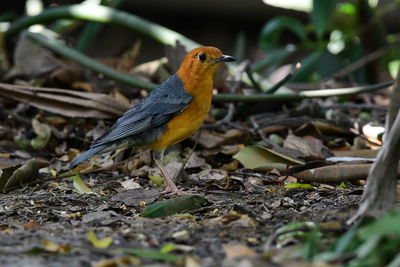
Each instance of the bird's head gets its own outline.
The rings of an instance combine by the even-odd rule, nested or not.
[[[194,49],[187,54],[183,60],[177,73],[181,78],[183,77],[187,78],[191,77],[192,79],[208,77],[212,79],[216,71],[221,65],[224,62],[237,61],[234,57],[223,54],[220,49],[214,47],[208,46],[200,47]]]

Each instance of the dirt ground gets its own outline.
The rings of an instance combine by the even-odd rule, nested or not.
[[[203,207],[183,215],[170,216],[163,218],[145,218],[140,216],[142,209],[136,196],[148,191],[153,192],[153,197],[146,200],[147,204],[167,197],[158,194],[146,178],[134,178],[145,189],[124,189],[119,182],[132,178],[126,177],[111,178],[113,173],[107,172],[82,176],[96,194],[80,194],[75,191],[70,179],[51,181],[0,195],[0,266],[128,266],[140,263],[144,266],[175,266],[176,263],[142,257],[134,257],[114,250],[120,248],[150,249],[158,252],[165,244],[173,244],[175,249],[171,254],[183,256],[178,265],[192,266],[280,266],[273,257],[266,256],[265,252],[271,247],[277,247],[273,235],[278,227],[291,222],[343,222],[355,210],[362,191],[357,186],[349,185],[345,190],[335,186],[318,184],[312,189],[295,188],[287,190],[264,174],[247,172],[243,172],[242,179],[236,179],[231,189],[225,190],[203,187],[196,187],[197,193],[207,199],[209,203]],[[86,234],[93,230],[98,238],[112,237],[112,245],[105,249],[94,248],[88,240]],[[184,181],[179,184],[185,189],[192,189],[189,181]],[[125,260],[125,265],[117,264],[118,260]],[[196,262],[198,265],[191,265],[187,262]]]

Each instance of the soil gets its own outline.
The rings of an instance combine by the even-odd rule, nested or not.
[[[158,252],[165,244],[174,244],[175,250],[171,253],[183,256],[186,266],[276,266],[273,259],[265,256],[269,244],[275,244],[273,236],[277,228],[288,223],[310,221],[317,223],[326,222],[340,222],[343,226],[345,221],[357,207],[362,190],[357,186],[348,183],[346,190],[334,185],[315,184],[313,189],[296,188],[292,189],[283,188],[281,184],[266,179],[267,176],[259,173],[254,177],[247,175],[236,181],[226,190],[218,189],[211,184],[205,187],[189,188],[189,181],[182,181],[178,184],[184,189],[193,189],[209,201],[208,205],[188,213],[160,218],[145,218],[140,216],[143,209],[143,203],[124,201],[119,196],[126,196],[130,189],[124,189],[119,182],[132,178],[124,176],[114,178],[112,172],[101,173],[82,176],[96,194],[81,194],[75,191],[71,179],[65,179],[40,183],[32,187],[27,187],[0,195],[0,266],[127,266],[117,264],[118,259],[124,260],[134,266],[140,262],[143,266],[174,266],[178,264],[142,257],[125,258],[128,255],[114,250],[120,248],[150,249]],[[106,249],[95,248],[88,240],[87,234],[93,230],[98,238],[111,237],[114,242]],[[133,191],[141,194],[155,189],[145,178],[134,178],[144,189]],[[170,198],[157,193],[149,202]],[[53,241],[57,246],[53,249],[44,242]],[[188,265],[189,260],[194,260],[199,265]],[[249,248],[244,250],[234,251],[235,245],[240,248]],[[251,265],[241,265],[245,261]]]

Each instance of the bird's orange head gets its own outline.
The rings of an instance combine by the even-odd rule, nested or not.
[[[189,52],[184,58],[177,73],[177,74],[184,84],[188,85],[194,83],[207,83],[213,79],[215,73],[222,63],[236,60],[234,57],[225,55],[217,48],[209,46],[205,46],[196,48]]]

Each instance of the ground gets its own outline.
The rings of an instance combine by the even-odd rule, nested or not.
[[[125,181],[128,177],[111,178],[113,173],[103,172],[85,176],[85,181],[89,181],[95,194],[81,194],[75,191],[70,179],[50,181],[34,186],[16,190],[6,194],[0,194],[0,266],[86,266],[104,263],[104,259],[114,259],[126,254],[116,253],[114,249],[121,248],[151,249],[157,251],[166,244],[170,243],[175,245],[174,255],[186,255],[186,260],[193,259],[203,266],[239,266],[241,256],[252,256],[246,259],[254,264],[248,266],[273,266],[274,257],[270,258],[264,255],[271,244],[275,247],[276,243],[273,237],[275,230],[285,224],[292,222],[312,221],[316,223],[325,222],[340,222],[343,226],[345,221],[356,208],[361,192],[357,186],[351,185],[346,189],[328,185],[319,185],[311,189],[296,188],[288,190],[258,174],[258,184],[246,185],[246,180],[251,180],[251,175],[243,176],[242,182],[237,182],[236,190],[206,190],[199,188],[197,193],[210,201],[207,205],[184,215],[178,215],[161,218],[145,218],[140,216],[142,209],[139,204],[127,205],[115,197],[130,191],[139,192],[134,189],[124,189],[119,182]],[[111,237],[113,241],[110,247],[103,249],[95,248],[88,240],[86,234],[93,230],[98,238]],[[143,257],[139,257],[142,264],[152,266],[168,266],[173,263]],[[144,187],[141,192],[147,191],[156,192],[146,179],[136,178],[137,182]],[[160,200],[167,197],[156,194],[156,198]],[[180,182],[183,188],[190,183]],[[101,266],[119,266],[117,265],[97,265]],[[150,265],[158,262],[161,265]]]

